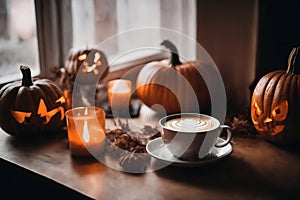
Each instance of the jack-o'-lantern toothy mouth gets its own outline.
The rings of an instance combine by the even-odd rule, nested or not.
[[[62,121],[64,118],[64,109],[61,105],[64,104],[65,102],[65,98],[63,97],[61,97],[55,101],[60,104],[60,106],[51,110],[48,109],[43,99],[42,98],[40,99],[38,108],[37,113],[40,117],[45,119],[44,124],[48,124],[52,117],[58,113],[60,113],[61,119]],[[11,113],[14,118],[18,123],[23,124],[30,124],[30,120],[28,120],[32,115],[34,113],[30,112],[26,112],[11,110]]]
[[[266,124],[265,124],[262,126],[261,127],[257,124],[254,125],[255,127],[258,131],[268,133],[268,134],[273,136],[274,135],[278,134],[278,133],[282,132],[285,127],[285,125],[273,125],[272,123],[268,123]]]

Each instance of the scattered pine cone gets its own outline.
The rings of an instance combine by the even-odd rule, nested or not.
[[[235,135],[244,136],[248,136],[252,137],[257,135],[258,134],[255,128],[252,123],[252,122],[247,119],[242,115],[237,115],[239,116],[234,116],[231,118],[227,118],[225,124],[229,125],[231,128],[232,133]]]

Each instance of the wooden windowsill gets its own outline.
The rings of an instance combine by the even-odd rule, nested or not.
[[[153,61],[157,61],[168,58],[168,54],[167,56],[166,53],[161,53],[153,54],[143,57],[136,59],[131,59],[131,61],[115,63],[112,64],[109,69],[109,74],[104,78],[102,82],[107,82],[110,80],[117,79],[121,77],[126,73],[131,70],[135,71],[133,76],[136,77],[137,73],[141,67],[142,67],[146,64]]]

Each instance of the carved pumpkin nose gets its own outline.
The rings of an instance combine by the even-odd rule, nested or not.
[[[268,117],[264,120],[264,123],[272,122],[272,119]]]

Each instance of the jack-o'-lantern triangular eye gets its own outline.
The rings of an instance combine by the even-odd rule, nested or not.
[[[252,120],[254,124],[258,124],[258,120],[259,116],[261,116],[263,112],[262,111],[261,109],[255,100],[254,100],[252,104],[251,115]]]
[[[38,114],[42,117],[45,117],[46,121],[45,120],[44,124],[50,123],[49,122],[54,115],[56,115],[56,113],[60,112],[61,114],[61,121],[64,117],[64,111],[63,107],[60,106],[49,111],[48,110],[48,109],[43,99],[40,99],[40,101],[37,113]],[[59,98],[57,101],[59,100],[60,102],[65,99],[63,98]]]
[[[254,102],[254,110],[256,115],[258,116],[262,114],[262,112],[260,108],[257,103],[258,102]]]
[[[26,118],[29,118],[30,117],[32,113],[30,112],[15,111],[11,110],[11,113],[14,118],[17,122],[21,124],[25,122]]]
[[[289,101],[285,100],[284,101],[279,104],[280,105],[275,106],[271,113],[273,117],[276,121],[282,121],[286,119],[288,112],[288,102]]]

